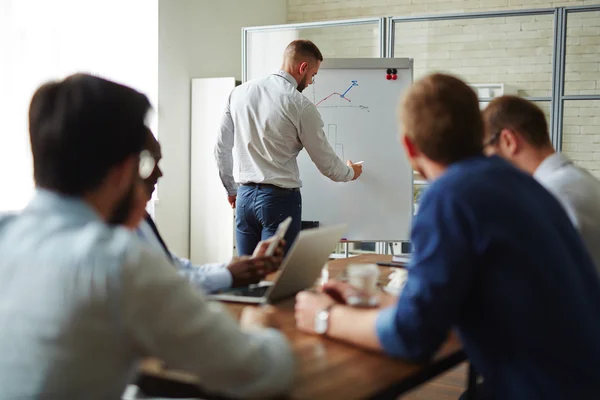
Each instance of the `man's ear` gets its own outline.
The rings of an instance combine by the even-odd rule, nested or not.
[[[413,141],[406,135],[402,133],[401,140],[403,147],[409,158],[416,158],[420,153],[417,147]]]
[[[299,65],[298,70],[298,71],[301,75],[305,74],[309,67],[309,66],[308,62],[303,62]]]
[[[504,154],[511,156],[516,155],[521,149],[520,143],[520,139],[517,134],[513,131],[509,129],[502,129],[499,138],[498,144],[502,149]]]

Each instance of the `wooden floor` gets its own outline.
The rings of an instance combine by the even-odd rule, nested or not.
[[[468,366],[469,365],[465,362],[456,367],[445,374],[416,389],[401,397],[400,400],[457,400],[466,389]]]

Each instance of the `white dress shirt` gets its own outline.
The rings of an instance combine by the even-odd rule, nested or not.
[[[352,180],[354,173],[336,154],[330,145],[323,130],[324,125],[316,106],[297,90],[297,81],[286,71],[279,71],[265,78],[247,82],[232,91],[222,120],[215,151],[215,155],[223,184],[229,195],[236,195],[236,184],[251,183],[264,183],[286,188],[297,188],[302,186],[296,157],[304,147],[321,173],[335,182],[344,182]]]
[[[194,286],[208,293],[212,293],[223,289],[230,288],[232,284],[232,276],[227,266],[228,263],[212,263],[196,266],[188,259],[177,257],[174,253],[169,252],[170,259],[167,260],[172,262],[180,275],[184,277]],[[162,244],[155,234],[152,228],[146,220],[142,220],[138,229],[139,236],[149,245],[157,251],[163,253],[168,250],[163,248]]]
[[[534,174],[534,178],[538,181],[560,201],[574,225],[578,229],[600,274],[600,182],[586,170],[578,167],[562,153],[556,153],[546,158],[538,167]]]
[[[282,393],[290,386],[293,372],[293,360],[289,345],[282,334],[272,328],[244,333],[220,304],[207,301],[200,292],[179,276],[163,255],[148,248],[129,230],[107,226],[84,201],[40,190],[21,214],[0,216],[0,399],[119,399],[141,358],[156,357],[174,369],[194,373],[205,390],[233,397],[267,397]]]

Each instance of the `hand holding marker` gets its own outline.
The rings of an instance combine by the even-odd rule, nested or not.
[[[348,166],[353,169],[354,173],[354,176],[352,180],[356,180],[362,173],[362,165],[364,162],[365,161],[360,161],[355,163],[350,160],[348,160],[347,163]]]

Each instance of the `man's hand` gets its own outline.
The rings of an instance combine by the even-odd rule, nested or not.
[[[260,282],[268,273],[275,269],[273,265],[277,262],[274,257],[257,257],[253,258],[247,257],[241,257],[239,258],[234,258],[227,267],[232,275],[232,287],[241,287]]]
[[[347,283],[335,280],[331,280],[322,285],[322,292],[329,296],[330,298],[338,303],[346,304],[349,297],[355,296],[362,297],[361,290]],[[383,308],[394,305],[397,301],[397,297],[380,291],[377,295],[378,299],[378,307]]]
[[[356,180],[362,173],[362,164],[355,164],[350,160],[349,159],[346,163],[349,167],[353,169],[354,173],[354,176],[352,180]]]
[[[275,328],[279,327],[275,320],[275,309],[271,306],[267,305],[262,307],[248,306],[242,310],[240,321],[240,325],[243,330],[248,330],[260,328],[266,328],[268,327]]]
[[[317,294],[305,291],[296,294],[295,313],[296,325],[299,330],[309,333],[314,333],[315,323],[315,317],[317,313],[331,305],[336,303],[332,298],[324,294]]]
[[[272,267],[270,271],[267,271],[267,273],[271,273],[276,271],[279,267],[283,259],[284,252],[285,240],[281,240],[276,248],[272,257],[271,258],[272,261],[271,266]],[[255,249],[251,258],[264,257],[267,250],[273,239],[267,239],[267,240],[259,242]]]
[[[227,196],[227,199],[232,209],[236,207],[236,195],[232,195],[234,196]]]

